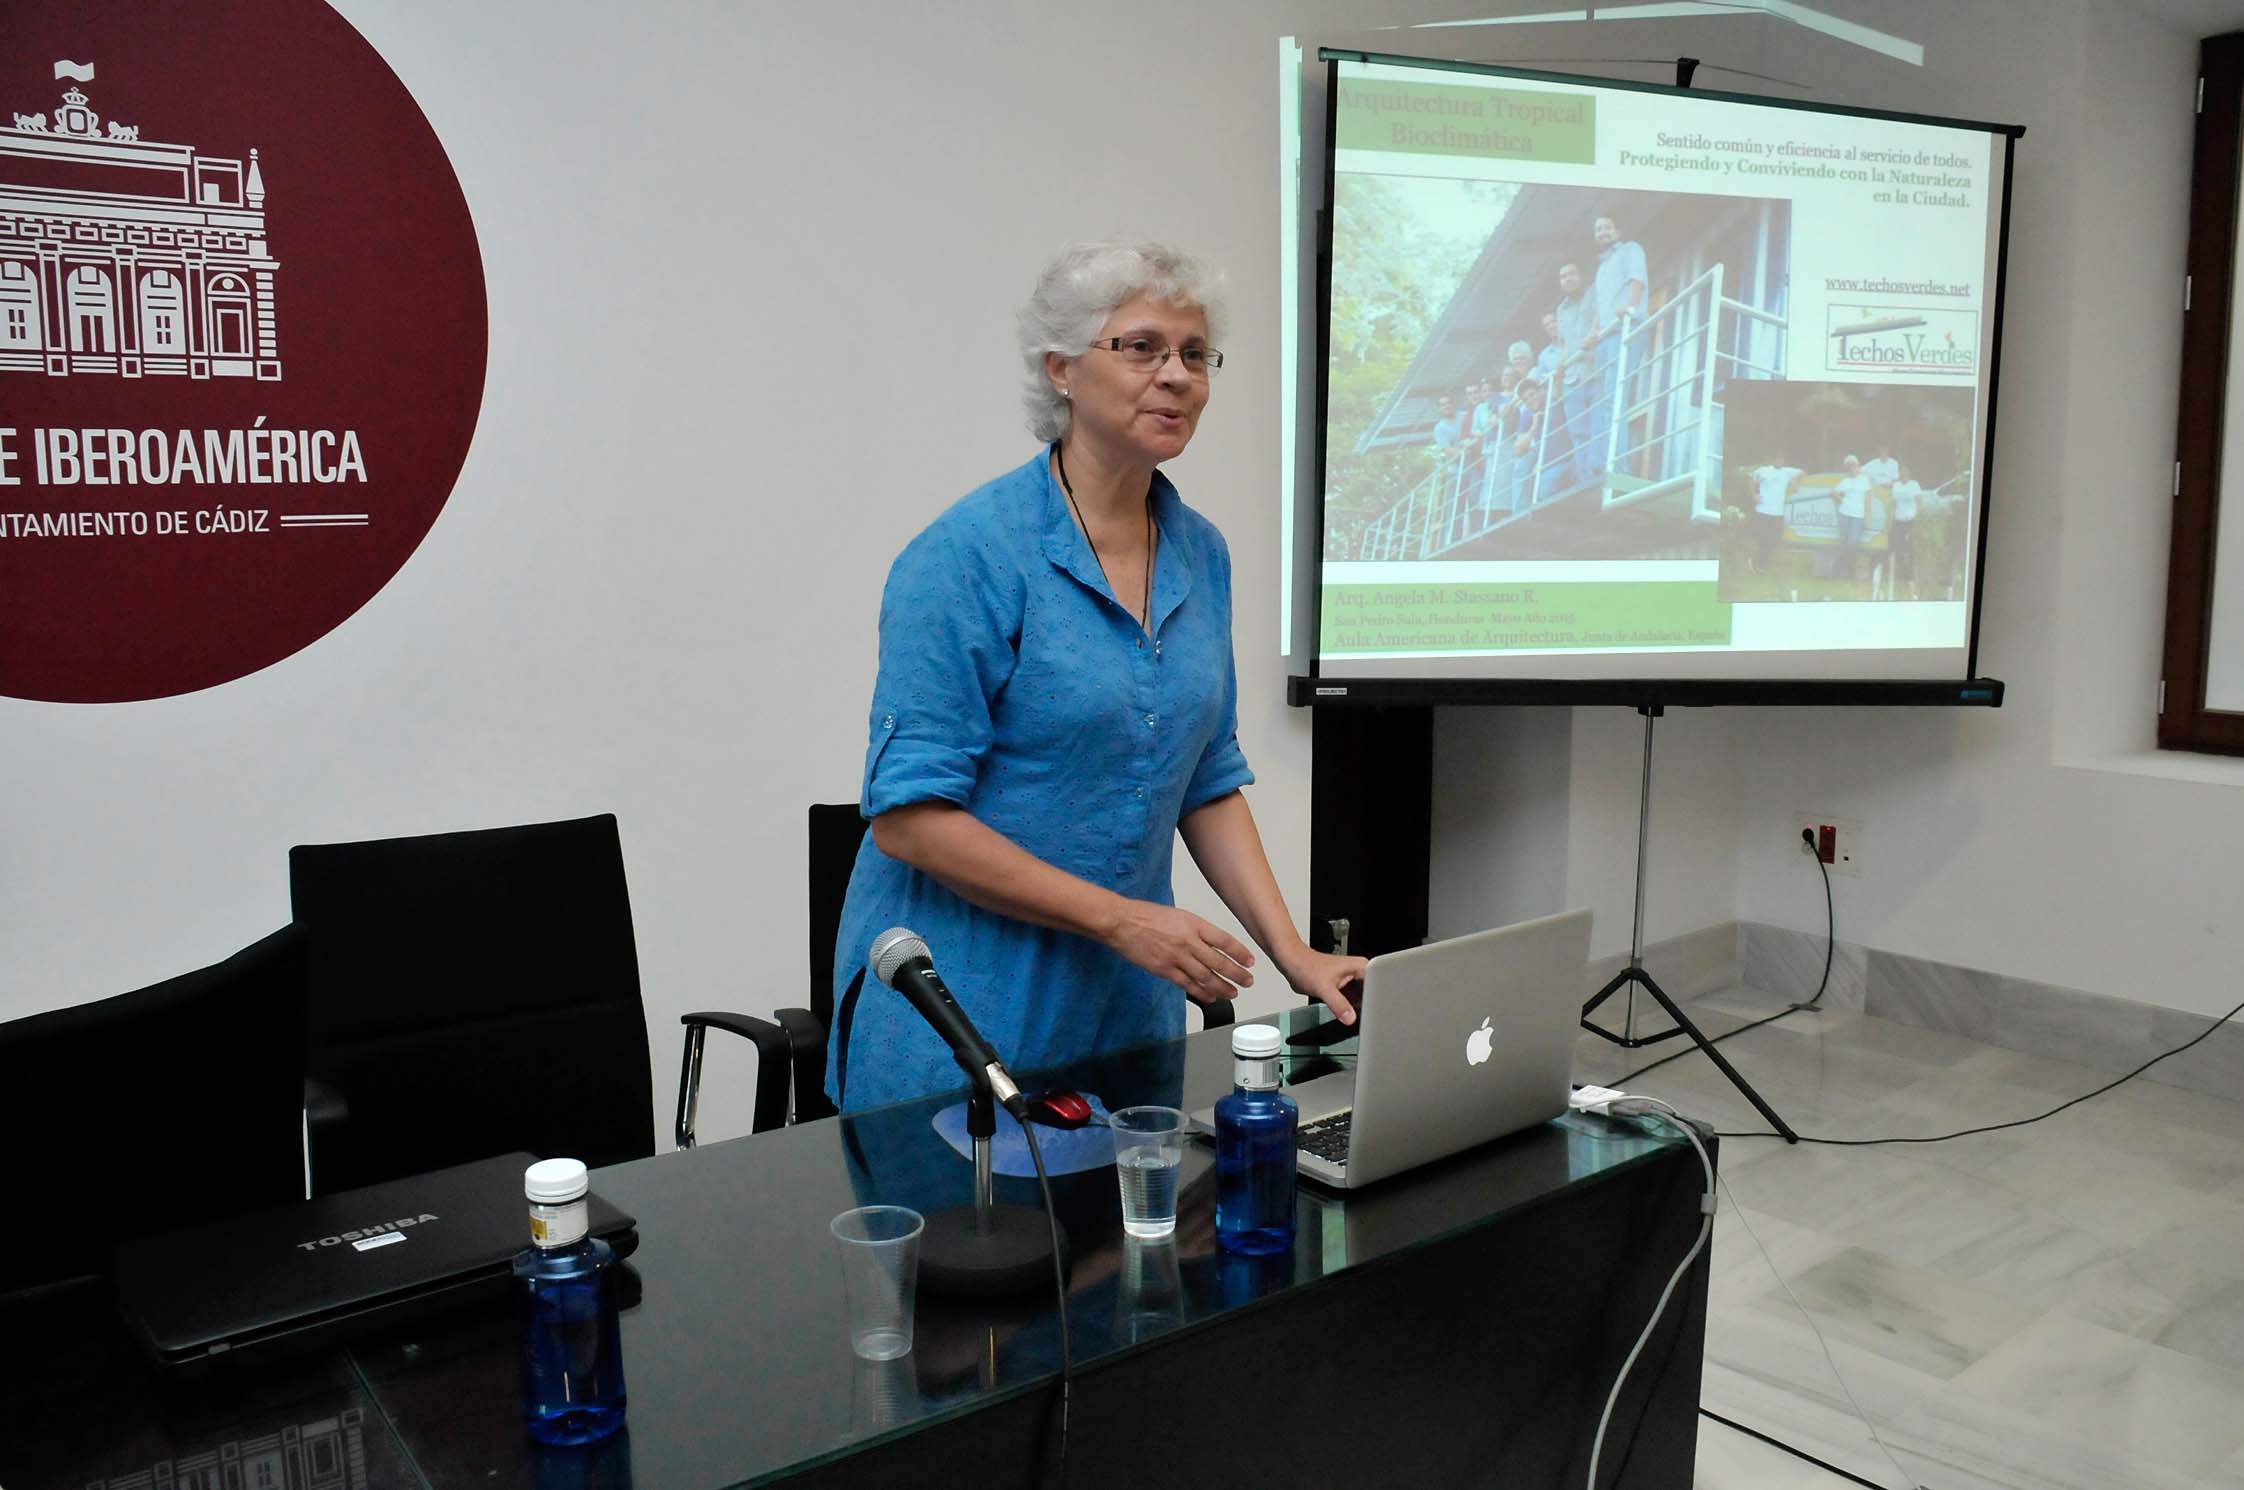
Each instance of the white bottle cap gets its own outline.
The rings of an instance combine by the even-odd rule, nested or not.
[[[525,1196],[532,1204],[557,1205],[576,1200],[587,1194],[589,1187],[587,1167],[580,1159],[558,1158],[539,1161],[529,1166],[524,1173]]]
[[[1232,1039],[1232,1049],[1235,1057],[1250,1059],[1267,1059],[1277,1057],[1281,1044],[1280,1032],[1273,1026],[1256,1024],[1235,1027]]]

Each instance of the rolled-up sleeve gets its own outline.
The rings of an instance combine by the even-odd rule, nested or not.
[[[867,819],[915,802],[941,800],[967,805],[993,741],[991,702],[1010,676],[1016,659],[1019,599],[994,577],[974,546],[958,543],[938,528],[919,536],[891,566],[881,605],[878,673],[872,702],[860,808]]]
[[[1226,639],[1222,704],[1217,727],[1201,754],[1186,789],[1180,811],[1180,817],[1255,781],[1237,738],[1238,693],[1235,662],[1228,643],[1231,633],[1231,567],[1227,547],[1218,536],[1214,536],[1213,566],[1222,610],[1221,635]]]

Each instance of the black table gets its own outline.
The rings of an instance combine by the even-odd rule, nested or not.
[[[140,1363],[96,1296],[61,1294],[0,1311],[0,1484],[11,1490],[337,1490],[360,1486],[700,1490],[737,1486],[1033,1486],[1060,1363],[1058,1317],[1047,1293],[992,1307],[921,1297],[915,1351],[897,1363],[861,1363],[850,1354],[829,1218],[852,1205],[894,1201],[928,1212],[969,1199],[969,1168],[930,1129],[936,1099],[598,1170],[594,1188],[641,1219],[622,1344],[631,1402],[625,1434],[593,1449],[539,1449],[520,1429],[511,1316],[502,1309],[429,1320],[289,1365],[232,1369],[203,1384],[162,1381]],[[1303,1184],[1293,1256],[1245,1261],[1213,1249],[1211,1156],[1197,1143],[1187,1150],[1176,1239],[1148,1244],[1123,1237],[1111,1168],[1055,1179],[1056,1200],[1076,1250],[1068,1301],[1076,1368],[1066,1482],[1075,1489],[1252,1483],[1277,1474],[1323,1486],[1582,1486],[1594,1426],[1615,1372],[1700,1224],[1701,1167],[1687,1144],[1649,1124],[1570,1116],[1344,1199]],[[1691,1483],[1709,1260],[1702,1255],[1640,1359],[1613,1419],[1600,1481],[1647,1490]],[[1106,1100],[1203,1107],[1230,1086],[1227,1032],[1218,1031],[1048,1075]],[[1320,1074],[1352,1051],[1289,1059],[1289,1081]],[[999,1179],[1000,1199],[1038,1205],[1034,1181]],[[1283,1017],[1290,1028],[1325,1017],[1305,1009]]]

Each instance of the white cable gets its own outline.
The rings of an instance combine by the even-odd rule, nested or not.
[[[1726,1191],[1695,1131],[1672,1105],[1662,1099],[1595,1087],[1583,1087],[1575,1093],[1574,1103],[1579,1109],[1621,1116],[1638,1115],[1661,1117],[1691,1141],[1707,1174],[1708,1190],[1702,1206],[1707,1215],[1697,1242],[1673,1275],[1652,1316],[1623,1365],[1602,1414],[1590,1462],[1590,1490],[1595,1490],[1597,1467],[1610,1415],[1634,1362],[1663,1313],[1671,1291],[1708,1240],[1712,1224],[1713,1201],[1718,1189]],[[1899,1461],[1850,1389],[1811,1313],[1798,1298],[1731,1193],[1732,1214],[1738,1219],[1788,1298],[1807,1323],[1832,1374],[1857,1417],[1905,1486],[1921,1490],[1919,1483]]]
[[[1705,1249],[1710,1238],[1717,1188],[1716,1174],[1712,1161],[1694,1128],[1659,1099],[1616,1095],[1601,1102],[1599,1109],[1619,1115],[1641,1114],[1662,1117],[1686,1137],[1697,1153],[1705,1173],[1706,1187],[1701,1203],[1702,1224],[1692,1246],[1670,1276],[1644,1328],[1636,1340],[1617,1375],[1600,1417],[1589,1462],[1588,1490],[1597,1490],[1599,1464],[1604,1440],[1617,1399],[1636,1360],[1655,1329],[1678,1283]]]

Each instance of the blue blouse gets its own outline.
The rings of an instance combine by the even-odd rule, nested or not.
[[[1127,897],[1172,905],[1171,868],[1177,826],[1184,815],[1253,781],[1237,742],[1229,551],[1216,527],[1184,505],[1165,475],[1153,476],[1153,515],[1159,530],[1148,630],[1115,598],[1041,450],[1032,460],[959,500],[910,543],[890,569],[880,613],[880,650],[860,804],[867,818],[917,801],[949,800],[1041,860]],[[1181,1034],[1185,994],[1091,939],[1034,926],[970,905],[927,875],[882,853],[869,833],[854,864],[834,956],[837,1002],[882,930],[903,925],[923,936],[945,981],[991,1045],[1016,1073]],[[830,1037],[827,1092],[852,1110],[956,1088],[966,1080],[945,1046],[903,998],[868,978],[852,1019],[844,1091],[840,1016]]]

